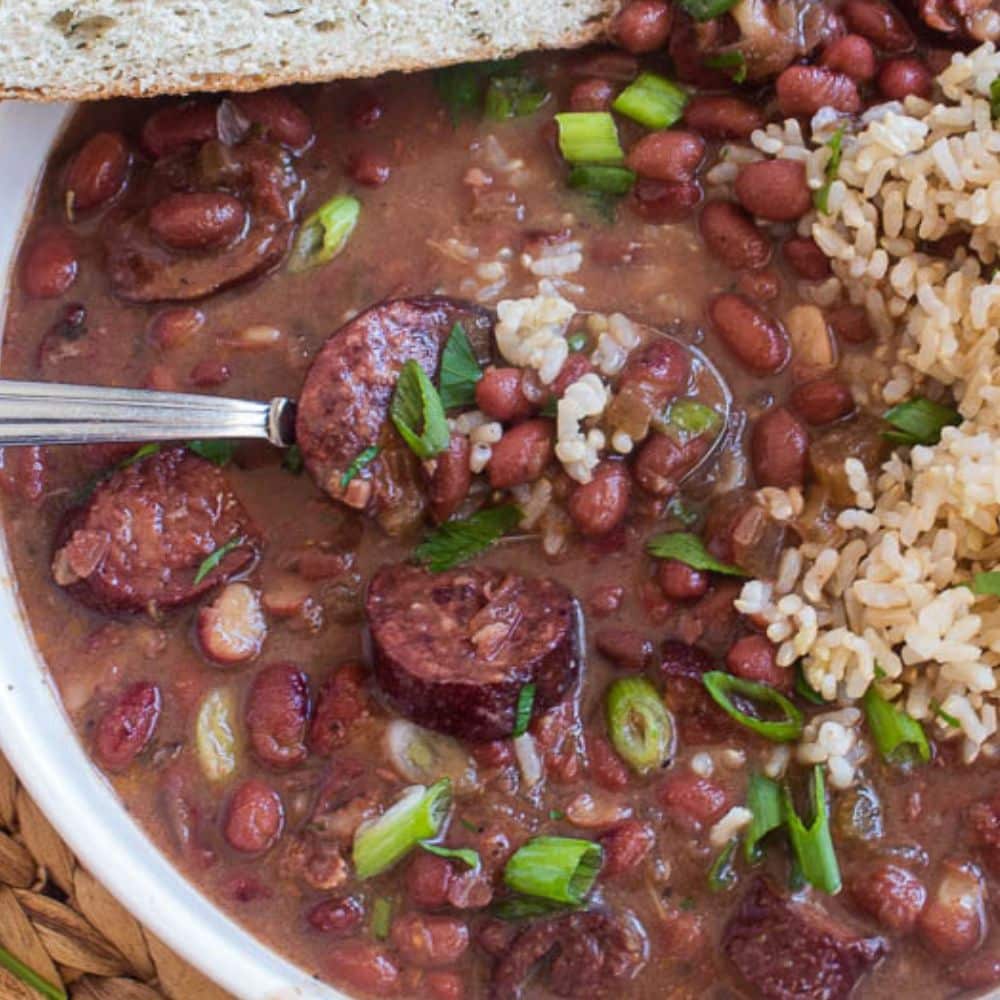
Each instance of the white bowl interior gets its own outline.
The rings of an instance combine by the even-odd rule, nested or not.
[[[142,922],[173,949],[225,989],[246,1000],[346,1000],[343,994],[319,983],[270,950],[209,903],[167,860],[143,833],[84,752],[62,708],[58,695],[31,637],[18,600],[5,543],[0,539],[0,738],[0,746],[31,795],[83,864]],[[0,105],[0,276],[8,276],[23,221],[33,198],[43,164],[72,108],[66,105],[36,105],[10,101]],[[6,309],[6,284],[3,280],[0,308]]]

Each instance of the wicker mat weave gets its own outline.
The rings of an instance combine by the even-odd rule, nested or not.
[[[212,984],[143,928],[79,863],[19,783],[7,760],[0,754],[0,946],[72,1000],[229,1000],[231,996]],[[0,964],[0,999],[5,1000],[39,1000],[40,994]]]

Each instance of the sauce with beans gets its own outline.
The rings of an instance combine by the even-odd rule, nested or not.
[[[0,470],[8,541],[26,614],[83,743],[153,839],[196,885],[255,934],[319,977],[358,995],[509,998],[625,991],[630,996],[874,997],[907,990],[929,997],[992,986],[1000,977],[991,898],[1000,842],[996,768],[987,758],[964,767],[952,742],[931,743],[924,760],[884,761],[862,720],[833,720],[755,621],[732,607],[744,577],[777,578],[785,545],[836,531],[835,510],[853,500],[842,462],[854,456],[872,471],[887,454],[878,418],[858,405],[875,334],[858,304],[814,294],[831,272],[821,249],[795,226],[817,195],[796,159],[741,159],[727,182],[717,170],[765,121],[928,93],[931,46],[972,40],[984,22],[957,4],[775,3],[780,11],[694,22],[681,5],[632,0],[614,24],[615,49],[534,56],[462,77],[476,100],[457,99],[455,70],[225,98],[97,105],[79,110],[50,160],[15,271],[2,348],[5,377],[298,399],[297,448],[286,455],[255,443],[7,449]],[[570,187],[555,113],[605,113],[642,70],[671,76],[690,90],[683,112],[664,130],[613,112],[628,178],[626,192]],[[856,733],[849,781],[812,767],[800,749],[846,727]],[[481,92],[541,96],[509,117],[483,117]],[[335,238],[314,220],[332,199],[359,216]],[[801,490],[803,504],[789,516],[768,506],[768,489]],[[545,850],[569,881],[556,892],[531,856]],[[821,875],[808,852],[827,844]],[[429,394],[448,415],[434,423]]]

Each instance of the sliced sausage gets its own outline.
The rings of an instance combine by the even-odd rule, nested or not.
[[[512,735],[519,693],[528,682],[536,685],[534,708],[540,711],[558,702],[576,679],[580,666],[575,630],[575,609],[572,595],[559,584],[547,578],[530,578],[483,569],[456,569],[436,574],[406,564],[382,568],[371,581],[366,604],[374,651],[374,679],[391,702],[404,715],[422,725],[466,739],[487,741]]]
[[[189,602],[248,566],[257,556],[259,533],[218,467],[180,447],[163,450],[120,469],[97,487],[86,506],[71,515],[59,537],[53,561],[53,578],[85,603],[109,611],[137,611],[168,608]],[[225,549],[217,564],[204,571],[205,560]]]

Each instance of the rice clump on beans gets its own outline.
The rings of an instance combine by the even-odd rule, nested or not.
[[[963,584],[1000,561],[1000,278],[994,273],[1000,239],[1000,133],[991,116],[990,85],[1000,76],[1000,56],[989,43],[968,54],[957,54],[937,79],[934,101],[911,98],[869,110],[852,133],[847,122],[821,112],[814,122],[812,141],[794,147],[761,132],[753,137],[759,153],[805,159],[810,185],[821,187],[832,150],[825,140],[840,123],[845,125],[843,157],[828,193],[827,214],[812,213],[799,223],[831,260],[833,275],[814,292],[830,303],[845,300],[864,307],[880,339],[876,357],[883,362],[870,404],[877,411],[915,394],[946,400],[949,390],[963,419],[961,426],[945,427],[938,445],[897,450],[872,479],[858,460],[848,460],[846,470],[856,506],[840,512],[837,532],[827,544],[804,544],[786,552],[776,581],[748,581],[736,603],[736,608],[766,625],[768,636],[779,645],[779,661],[788,667],[801,658],[806,679],[827,701],[859,699],[873,682],[940,737],[961,739],[964,760],[995,751],[1000,677],[1000,605],[994,596],[978,596]],[[808,748],[820,742],[823,728],[808,734],[797,752],[802,759],[823,760],[839,785],[849,781],[855,750],[840,732],[829,728],[826,751]],[[949,236],[956,247],[934,257],[922,248]]]

